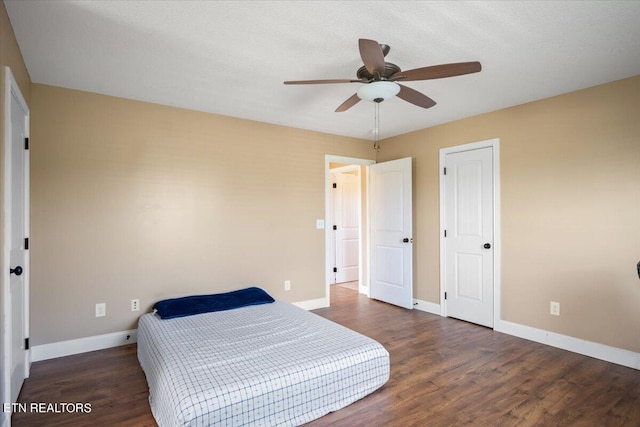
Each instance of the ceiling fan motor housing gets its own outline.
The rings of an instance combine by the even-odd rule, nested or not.
[[[393,63],[385,62],[385,69],[384,74],[380,76],[380,79],[387,80],[394,74],[401,71],[401,68],[394,64]],[[376,80],[376,76],[375,76],[368,71],[364,65],[358,69],[356,74],[358,79],[363,80]]]

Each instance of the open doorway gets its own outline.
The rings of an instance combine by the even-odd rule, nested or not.
[[[330,286],[335,285],[351,288],[369,296],[368,275],[368,232],[367,228],[368,220],[367,190],[368,166],[375,163],[375,160],[342,157],[326,155],[325,160],[325,202],[326,210],[325,214],[326,222],[325,232],[326,266],[326,297],[328,302],[330,297]]]
[[[404,158],[377,164],[374,160],[341,157],[325,155],[325,217],[327,221],[325,228],[325,253],[326,283],[325,294],[326,304],[330,306],[331,285],[337,280],[335,276],[332,236],[335,231],[329,222],[332,217],[331,193],[334,189],[331,181],[332,169],[343,170],[353,167],[360,168],[360,188],[359,217],[360,221],[358,245],[358,291],[366,296],[409,309],[414,308],[412,267],[413,263],[412,236],[412,158]]]

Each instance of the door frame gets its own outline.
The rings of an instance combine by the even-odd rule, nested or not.
[[[12,313],[10,287],[10,255],[12,230],[11,229],[11,207],[12,163],[11,154],[12,144],[11,99],[14,95],[26,113],[25,122],[25,137],[29,137],[30,110],[9,67],[5,67],[5,85],[4,114],[5,126],[3,150],[4,150],[3,203],[4,214],[3,229],[4,238],[2,252],[2,262],[3,270],[1,274],[3,306],[2,328],[1,335],[3,349],[1,362],[2,376],[4,380],[1,387],[3,402],[10,403],[12,356],[11,352],[12,332]],[[24,290],[24,329],[25,337],[29,337],[29,278],[30,266],[29,251],[25,251],[23,284]],[[25,234],[29,237],[29,196],[30,192],[29,151],[25,149],[25,178],[24,182],[25,200],[24,218],[25,222]],[[25,377],[29,378],[30,362],[30,350],[25,350]],[[12,413],[7,413],[2,415],[9,418]]]
[[[478,149],[491,147],[493,156],[493,228],[494,232],[493,239],[494,258],[493,271],[493,278],[494,282],[493,291],[493,330],[498,329],[501,316],[501,279],[500,275],[501,269],[500,198],[500,138],[486,140],[443,148],[439,150],[439,193],[440,215],[440,304],[441,316],[447,317],[445,294],[445,284],[446,260],[444,231],[445,227],[445,211],[444,198],[445,194],[444,171],[446,155],[456,153]]]
[[[371,159],[357,158],[327,154],[325,157],[325,178],[324,182],[325,190],[325,225],[324,229],[325,233],[325,297],[327,306],[330,306],[330,291],[332,270],[331,253],[331,229],[327,224],[330,217],[330,180],[331,176],[330,167],[330,163],[342,163],[352,165],[369,166],[377,162]],[[359,235],[359,265],[363,266],[363,254],[369,252],[369,229],[364,230],[361,223]],[[369,202],[367,197],[366,210],[364,213],[367,225],[369,224]],[[359,286],[362,290],[362,284],[363,270],[361,266],[359,273]],[[366,263],[367,273],[367,282],[370,276],[369,271],[370,267],[369,262]],[[369,283],[366,283],[366,295],[369,296]],[[362,199],[362,176],[360,182],[360,193]],[[366,247],[363,247],[363,235],[366,239]],[[368,170],[365,170],[365,177],[368,181]],[[367,185],[367,196],[369,189]]]

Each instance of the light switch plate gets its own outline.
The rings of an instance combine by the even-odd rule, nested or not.
[[[102,317],[106,316],[106,303],[97,303],[95,306],[95,317]]]

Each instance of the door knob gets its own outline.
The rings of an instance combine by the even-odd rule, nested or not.
[[[482,246],[486,249],[490,249],[491,248],[491,244],[490,243],[486,243]]]
[[[411,239],[407,238],[403,238],[402,242],[404,243],[408,243],[413,241],[412,237]]]
[[[17,266],[17,267],[10,269],[10,274],[16,274],[14,275],[19,276],[22,274],[23,270],[21,266]]]

